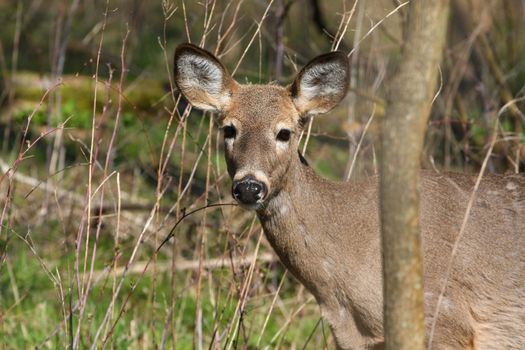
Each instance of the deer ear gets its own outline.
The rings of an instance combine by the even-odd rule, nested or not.
[[[181,44],[176,48],[174,59],[174,74],[177,87],[187,100],[195,107],[203,110],[218,111],[222,111],[229,105],[232,93],[236,90],[237,84],[231,77],[225,68],[214,55],[192,44]]]
[[[336,106],[344,97],[347,91],[349,80],[349,66],[347,56],[342,52],[332,52],[317,57],[311,61],[303,68],[289,88],[292,97],[295,105],[300,115],[305,116],[320,114],[327,112]]]

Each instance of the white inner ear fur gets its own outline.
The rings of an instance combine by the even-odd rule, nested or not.
[[[344,90],[346,81],[345,78],[345,68],[336,63],[324,63],[315,65],[306,70],[301,78],[300,85],[300,92],[302,97],[308,100],[329,95],[337,94]]]
[[[205,58],[195,55],[187,54],[180,57],[177,65],[180,78],[179,83],[183,89],[200,89],[212,95],[216,95],[222,93],[223,87],[223,73],[220,67],[213,62]]]
[[[206,58],[199,56],[190,54],[186,54],[179,58],[177,66],[179,79],[178,80],[179,87],[182,91],[190,100],[189,102],[196,107],[205,110],[219,110],[228,104],[230,97],[229,91],[226,90],[224,72],[221,67],[214,62]],[[208,97],[192,94],[192,91],[203,91]]]

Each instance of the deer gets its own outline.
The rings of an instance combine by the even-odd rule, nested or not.
[[[232,197],[245,209],[255,211],[268,241],[283,264],[315,298],[323,318],[329,325],[338,349],[380,349],[384,347],[382,286],[383,276],[381,249],[378,176],[347,182],[331,182],[319,176],[298,152],[299,138],[309,118],[323,114],[334,108],[346,95],[349,83],[349,64],[346,54],[338,51],[324,54],[307,63],[289,86],[242,84],[235,81],[221,62],[212,53],[191,44],[185,43],[177,46],[174,57],[174,80],[179,91],[194,108],[211,112],[224,137],[224,150],[228,173],[232,180]],[[506,175],[484,175],[476,194],[461,240],[456,241],[476,179],[475,175],[421,170],[420,213],[422,244],[426,339],[432,333],[431,349],[525,349],[525,178],[522,174]],[[447,281],[446,272],[454,243],[458,249]],[[435,320],[434,313],[444,282],[446,286]]]

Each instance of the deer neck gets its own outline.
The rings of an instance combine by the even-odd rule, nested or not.
[[[339,262],[334,260],[331,242],[335,241],[323,236],[327,231],[322,228],[325,219],[332,220],[333,213],[326,213],[329,206],[323,201],[331,195],[323,193],[329,182],[321,178],[309,167],[296,157],[292,162],[287,172],[287,176],[280,191],[267,201],[266,205],[257,211],[258,216],[264,229],[266,237],[287,268],[315,295],[318,287],[326,284],[330,274],[319,269],[318,263],[328,265],[335,265]],[[319,220],[322,215],[324,219]]]
[[[380,334],[382,315],[381,263],[379,245],[379,223],[377,213],[377,202],[376,179],[369,179],[357,184],[331,182],[321,178],[310,168],[298,159],[290,167],[282,190],[269,200],[266,206],[257,212],[267,238],[282,262],[307,288],[316,298],[329,322],[339,322],[341,317],[346,320],[348,314],[340,314],[338,310],[352,310],[363,331],[372,337]],[[370,308],[362,307],[367,304]]]

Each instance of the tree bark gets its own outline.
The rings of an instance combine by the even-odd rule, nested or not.
[[[399,69],[391,84],[382,129],[382,150],[380,187],[382,240],[384,275],[384,320],[386,349],[423,349],[425,345],[420,227],[419,222],[419,204],[420,160],[426,127],[432,102],[436,89],[436,82],[446,34],[449,1],[445,0],[422,1],[415,0],[410,3],[404,45]]]

